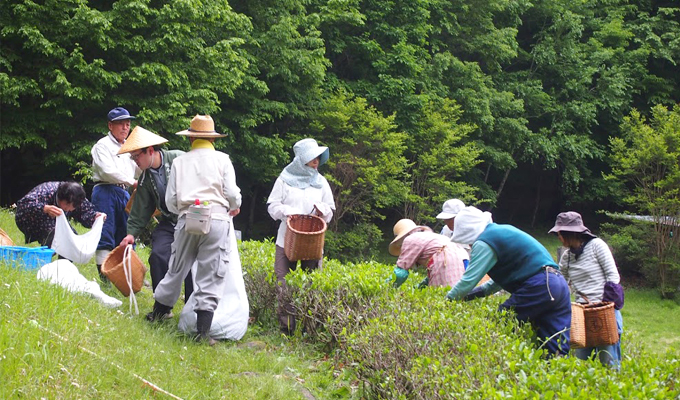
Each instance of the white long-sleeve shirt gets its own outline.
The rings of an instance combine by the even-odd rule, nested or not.
[[[325,177],[320,176],[322,183],[322,188],[309,187],[302,189],[293,187],[287,184],[279,177],[276,181],[268,199],[268,211],[273,220],[281,220],[276,240],[276,245],[283,248],[287,228],[286,220],[289,215],[299,214],[312,215],[315,207],[323,214],[322,217],[327,223],[332,219],[335,205],[331,189]]]
[[[620,283],[620,277],[611,251],[606,243],[601,238],[594,238],[587,243],[584,248],[583,253],[576,258],[574,254],[569,250],[563,253],[559,263],[561,271],[575,293],[577,302],[586,302],[582,298],[579,292],[585,295],[589,301],[594,303],[602,301],[604,286],[607,281],[616,283]]]
[[[211,205],[221,205],[233,210],[241,207],[241,192],[236,183],[234,168],[228,155],[215,150],[210,142],[203,140],[195,140],[192,146],[192,150],[174,159],[172,166],[165,197],[166,205],[169,212],[182,216],[197,199],[202,203],[207,200]]]
[[[134,184],[136,178],[141,174],[141,170],[131,158],[129,153],[118,155],[117,153],[120,149],[122,145],[114,137],[110,131],[107,136],[101,139],[92,147],[91,152],[93,160],[93,180],[96,182],[101,182],[113,184],[125,184],[131,186]]]

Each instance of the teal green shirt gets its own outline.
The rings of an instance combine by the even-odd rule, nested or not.
[[[472,246],[471,257],[469,264],[461,279],[451,290],[448,297],[456,300],[461,299],[471,291],[477,284],[493,267],[498,262],[498,257],[492,248],[484,242],[480,241],[476,241]],[[490,279],[481,286],[485,295],[489,295],[502,290],[500,286]]]

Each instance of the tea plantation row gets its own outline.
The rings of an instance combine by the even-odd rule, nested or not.
[[[472,399],[530,398],[611,399],[680,399],[680,361],[675,353],[661,357],[644,352],[634,333],[624,332],[623,344],[624,360],[620,372],[609,370],[595,361],[581,361],[572,356],[545,361],[540,343],[534,343],[528,326],[519,326],[512,317],[498,312],[496,307],[506,296],[498,296],[471,302],[450,302],[445,300],[446,288],[413,289],[420,277],[413,275],[401,289],[394,289],[384,280],[391,274],[392,266],[371,262],[359,264],[344,264],[328,259],[321,270],[308,273],[298,270],[289,276],[286,295],[292,297],[300,327],[297,334],[306,340],[322,345],[338,364],[351,366],[372,397],[381,398]],[[276,280],[273,270],[274,245],[270,242],[242,242],[240,250],[252,313],[265,328],[276,330]]]

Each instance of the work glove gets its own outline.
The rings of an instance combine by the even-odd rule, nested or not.
[[[399,267],[395,267],[392,275],[386,280],[386,284],[392,282],[392,276],[396,276],[395,280],[392,284],[393,287],[396,288],[400,287],[408,277],[409,273],[409,271],[401,268]]]
[[[481,286],[478,286],[471,291],[465,296],[463,298],[464,301],[469,301],[478,298],[484,297],[486,296]]]
[[[416,287],[417,289],[421,289],[426,288],[429,284],[429,277],[427,277],[421,281]]]

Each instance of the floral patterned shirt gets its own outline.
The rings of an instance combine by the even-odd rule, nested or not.
[[[37,186],[16,203],[17,207],[15,217],[16,223],[18,227],[25,235],[25,242],[29,243],[33,241],[43,242],[49,234],[55,229],[56,220],[43,211],[45,205],[52,205],[57,206],[56,193],[59,186],[62,182],[46,182]],[[95,206],[86,199],[84,199],[80,206],[71,212],[66,212],[66,218],[72,218],[90,229],[95,220],[96,214]]]

